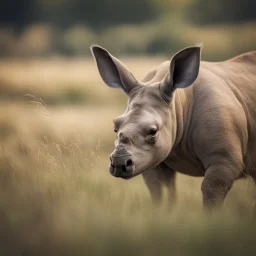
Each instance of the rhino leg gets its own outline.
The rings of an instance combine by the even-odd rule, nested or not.
[[[156,167],[143,172],[143,174],[142,174],[146,185],[150,193],[152,199],[155,204],[159,204],[161,202],[162,196],[162,185],[163,185],[160,179],[159,178],[157,167]]]
[[[176,171],[175,171],[167,166],[167,165],[163,163],[159,165],[161,179],[164,185],[167,187],[168,191],[168,200],[171,206],[176,200]]]
[[[173,201],[175,197],[175,174],[176,172],[171,169],[164,164],[160,164],[160,165],[154,168],[148,170],[143,173],[143,177],[146,184],[149,190],[152,199],[154,203],[158,204],[161,202],[162,196],[162,190],[164,185],[168,187],[168,197],[169,201]]]
[[[222,204],[227,194],[231,188],[233,183],[237,178],[239,176],[240,170],[234,167],[230,167],[226,165],[218,166],[210,166],[207,170],[201,187],[203,198],[203,204],[205,208],[212,208],[217,205]]]

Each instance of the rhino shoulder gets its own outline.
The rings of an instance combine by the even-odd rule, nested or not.
[[[237,56],[228,60],[230,62],[237,62],[241,63],[245,62],[246,63],[250,63],[254,65],[256,65],[256,51],[250,51],[252,52],[248,52]]]

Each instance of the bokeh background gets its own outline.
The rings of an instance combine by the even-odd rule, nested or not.
[[[177,51],[187,46],[203,43],[203,60],[220,61],[247,51],[256,50],[256,2],[252,0],[110,0],[106,1],[92,0],[10,0],[1,2],[0,7],[0,223],[0,255],[201,255],[255,255],[256,229],[256,189],[250,178],[238,181],[228,196],[223,208],[211,214],[202,211],[200,186],[202,179],[178,175],[177,186],[178,191],[177,202],[170,207],[166,199],[160,207],[152,206],[148,192],[140,176],[130,181],[115,179],[108,172],[108,156],[112,151],[115,138],[112,119],[124,112],[127,100],[121,91],[107,88],[101,80],[89,48],[93,44],[101,45],[120,58],[139,80],[150,69],[172,56]]]
[[[251,0],[165,0],[161,1],[153,0],[134,0],[124,1],[110,0],[106,1],[94,0],[11,0],[2,1],[0,11],[1,35],[0,55],[4,57],[40,57],[59,56],[80,57],[90,55],[89,46],[96,42],[103,45],[110,50],[118,54],[135,55],[153,55],[164,54],[168,56],[174,51],[188,45],[203,42],[205,46],[204,55],[208,60],[220,60],[241,52],[252,50],[255,45],[255,1]]]

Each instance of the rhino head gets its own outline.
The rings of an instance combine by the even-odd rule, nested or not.
[[[120,88],[128,97],[128,104],[125,113],[114,119],[114,130],[117,134],[117,139],[115,142],[115,149],[110,156],[110,163],[109,168],[110,172],[113,176],[128,179],[136,176],[146,170],[157,166],[167,158],[171,151],[175,142],[178,130],[176,108],[174,99],[176,89],[189,87],[195,81],[198,75],[200,62],[200,46],[196,46],[183,49],[172,57],[171,61],[166,63],[158,68],[158,72],[164,74],[158,79],[149,79],[155,76],[156,70],[153,70],[140,82],[136,79],[124,64],[105,49],[98,46],[92,46],[91,50],[95,58],[99,72],[105,84],[112,88]]]

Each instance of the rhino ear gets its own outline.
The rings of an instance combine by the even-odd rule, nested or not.
[[[173,56],[170,63],[170,67],[169,71],[160,85],[160,89],[163,96],[167,101],[170,101],[173,91],[178,88],[185,88],[191,85],[195,81],[197,77],[199,72],[200,60],[201,46],[195,46],[193,47],[189,47],[182,50]]]
[[[98,69],[101,76],[103,80],[109,87],[116,88],[120,88],[127,94],[130,92],[133,87],[137,85],[137,81],[131,73],[125,66],[122,62],[113,56],[105,49],[101,47],[97,46],[92,46],[91,49],[97,64]]]

